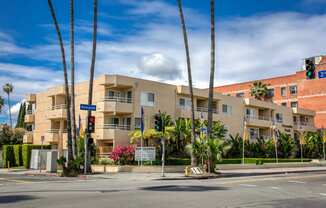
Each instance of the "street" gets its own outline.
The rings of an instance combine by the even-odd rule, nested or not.
[[[92,207],[167,207],[171,208],[178,207],[270,207],[326,207],[326,172],[319,172],[317,173],[285,174],[281,175],[260,176],[210,179],[206,180],[161,180],[158,174],[123,174],[99,176],[92,176],[88,179],[75,178],[71,179],[54,177],[24,176],[25,177],[4,174],[0,175],[0,207],[77,207],[81,208]]]

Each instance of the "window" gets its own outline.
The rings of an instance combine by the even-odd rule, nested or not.
[[[281,87],[281,96],[286,96],[286,87]]]
[[[184,98],[180,98],[179,101],[179,106],[181,107],[185,107],[185,99]]]
[[[141,118],[135,118],[135,129],[140,129],[141,127]]]
[[[274,97],[274,89],[268,89],[267,93],[267,97],[271,97],[269,98]]]
[[[286,104],[288,103],[284,102],[282,103],[281,104],[281,105],[286,107],[288,105]]]
[[[153,107],[155,104],[155,94],[150,92],[141,92],[141,105],[144,106],[148,106]]]
[[[297,93],[297,87],[298,86],[294,85],[289,87],[290,93],[292,95],[298,94]]]
[[[259,129],[254,128],[250,128],[249,131],[250,135],[250,139],[257,139],[259,136]]]
[[[238,92],[240,93],[236,93],[236,97],[244,97],[244,92]]]
[[[232,106],[224,104],[222,106],[222,112],[226,114],[232,114]]]
[[[297,108],[298,106],[298,102],[294,101],[295,102],[291,102],[291,108]]]
[[[283,122],[283,115],[280,113],[276,113],[276,122],[281,123]]]
[[[246,111],[246,116],[249,117],[254,117],[255,115],[255,110],[251,108],[247,108]]]

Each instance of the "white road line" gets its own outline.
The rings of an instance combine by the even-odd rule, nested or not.
[[[269,188],[279,190],[281,188],[279,187],[273,186]]]
[[[249,184],[240,184],[240,186],[249,187],[257,187],[257,185]]]
[[[294,183],[301,184],[305,184],[305,182],[301,181],[288,181],[288,183]]]
[[[321,196],[326,196],[326,193],[320,193]]]

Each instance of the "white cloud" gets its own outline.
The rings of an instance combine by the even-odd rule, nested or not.
[[[143,56],[138,64],[139,70],[145,74],[156,77],[158,77],[164,80],[174,80],[181,77],[181,72],[176,61],[173,58],[165,56],[164,54],[158,53],[151,53],[151,54]]]
[[[18,102],[11,107],[11,112],[13,120],[15,118],[16,118],[19,112],[21,105],[21,104],[25,102],[25,99],[21,100],[20,102]],[[9,114],[9,111],[7,111],[7,114]]]

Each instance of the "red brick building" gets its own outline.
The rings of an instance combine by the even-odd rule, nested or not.
[[[260,81],[268,85],[269,93],[271,95],[272,101],[278,104],[283,105],[290,106],[294,108],[297,107],[313,110],[316,112],[315,123],[316,127],[321,128],[326,128],[326,78],[320,79],[318,77],[318,71],[326,70],[326,56],[315,57],[316,69],[316,78],[311,80],[306,79],[306,74],[305,70],[298,71],[294,74],[266,79],[251,81],[216,87],[215,90],[222,93],[240,97],[250,97],[250,90],[252,83],[256,81]]]

